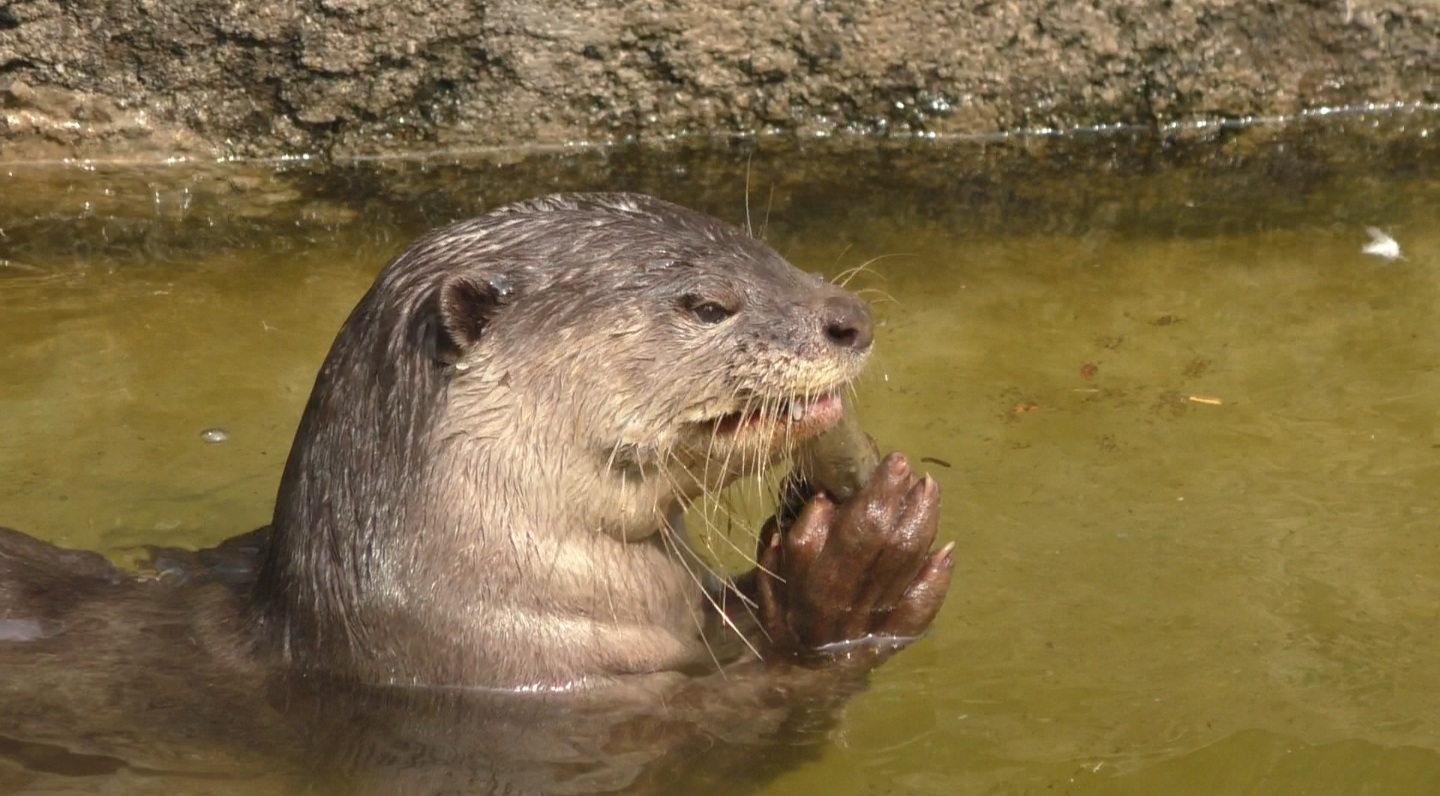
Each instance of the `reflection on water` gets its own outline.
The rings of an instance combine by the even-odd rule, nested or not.
[[[314,371],[340,322],[383,262],[424,227],[518,197],[561,188],[645,189],[743,223],[747,159],[751,164],[751,223],[800,266],[835,273],[868,263],[853,285],[870,290],[885,323],[861,399],[864,422],[882,443],[928,458],[947,495],[944,533],[962,552],[952,595],[932,637],[884,666],[845,712],[820,760],[781,776],[768,793],[1090,793],[1434,793],[1440,785],[1440,634],[1440,450],[1436,403],[1440,389],[1440,158],[1420,122],[1381,139],[1302,135],[1158,145],[1123,140],[879,149],[858,155],[813,151],[616,152],[504,163],[384,164],[318,173],[247,174],[241,167],[143,172],[15,171],[0,178],[0,371],[0,523],[127,560],[140,542],[203,545],[263,523]],[[1395,237],[1406,257],[1394,262],[1361,253],[1372,225]],[[202,431],[224,428],[227,442],[206,443]]]

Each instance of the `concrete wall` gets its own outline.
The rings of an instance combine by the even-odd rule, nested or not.
[[[498,145],[649,138],[680,134],[982,133],[1123,123],[1143,124],[1292,113],[1322,106],[1440,102],[1440,0],[1317,0],[1286,2],[1235,0],[808,0],[756,3],[720,0],[297,0],[0,0],[0,160],[78,156],[353,155]]]

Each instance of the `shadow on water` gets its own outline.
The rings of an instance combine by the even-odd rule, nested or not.
[[[467,791],[562,770],[576,790],[633,787],[662,792],[993,793],[1433,793],[1440,784],[1440,723],[1429,706],[1440,687],[1437,423],[1434,395],[1440,394],[1440,153],[1433,116],[1160,139],[1136,137],[882,144],[860,151],[824,144],[590,151],[475,161],[455,158],[333,166],[16,169],[0,177],[0,370],[0,523],[129,563],[146,542],[199,547],[264,523],[304,398],[333,333],[381,264],[424,229],[516,199],[557,190],[640,190],[750,224],[801,267],[834,274],[865,264],[854,285],[870,292],[885,323],[860,400],[867,427],[886,445],[925,458],[946,491],[945,537],[960,543],[956,585],[933,636],[876,671],[868,691],[837,713],[827,701],[783,715],[742,699],[698,731],[680,709],[608,706],[595,712],[532,700],[517,714],[490,695],[352,691],[307,683],[283,685],[189,669],[173,638],[149,645],[158,689],[87,695],[96,712],[46,718],[50,732],[21,733],[16,712],[0,715],[0,790],[258,792],[310,786],[407,792]],[[34,705],[118,664],[101,651],[71,671],[28,657]],[[1362,255],[1370,226],[1395,237],[1404,260]],[[88,734],[103,707],[115,733]],[[217,426],[228,441],[207,444],[200,432]]]

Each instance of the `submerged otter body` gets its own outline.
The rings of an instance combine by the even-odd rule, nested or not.
[[[11,741],[56,743],[162,770],[148,755],[175,748],[174,760],[204,760],[185,745],[266,750],[305,770],[318,760],[345,773],[401,780],[418,775],[413,758],[505,791],[543,771],[565,781],[582,746],[601,790],[641,779],[648,762],[690,746],[727,771],[751,767],[751,742],[715,746],[722,736],[766,745],[803,710],[824,717],[863,681],[865,671],[929,626],[944,599],[954,562],[950,547],[934,552],[939,490],[898,455],[889,456],[855,495],[838,504],[800,481],[792,484],[785,510],[760,533],[756,570],[731,578],[709,572],[688,549],[680,517],[691,501],[784,459],[841,419],[840,393],[863,368],[873,338],[867,308],[851,294],[787,263],[768,246],[717,220],[646,196],[578,193],[531,200],[429,233],[388,265],[342,327],[316,380],[285,469],[271,525],[192,559],[162,554],[184,577],[134,578],[92,554],[72,553],[0,528],[0,783]]]

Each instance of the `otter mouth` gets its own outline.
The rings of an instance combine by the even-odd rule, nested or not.
[[[797,441],[817,435],[836,424],[843,414],[843,403],[837,391],[816,396],[792,397],[775,401],[765,401],[755,408],[723,414],[706,422],[714,436],[733,437],[743,435],[771,435]]]

